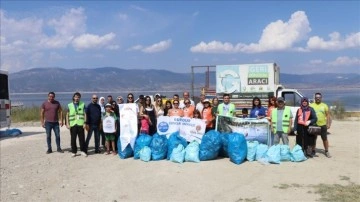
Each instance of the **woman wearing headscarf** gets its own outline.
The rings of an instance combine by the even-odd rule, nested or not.
[[[312,145],[314,145],[315,137],[315,136],[309,134],[308,132],[308,128],[310,125],[314,125],[317,121],[317,117],[315,112],[313,108],[309,106],[309,102],[308,98],[305,97],[301,99],[300,108],[297,110],[294,123],[294,132],[296,136],[296,143],[301,146],[302,146],[304,152],[306,156],[312,158]]]
[[[100,100],[99,98],[98,104],[99,104],[101,108],[101,111],[102,117],[105,113],[105,99],[104,97],[100,97]],[[102,128],[100,128],[100,132],[101,142],[102,147],[105,149],[105,135]]]

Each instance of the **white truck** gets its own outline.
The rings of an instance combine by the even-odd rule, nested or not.
[[[10,106],[9,92],[8,73],[8,71],[2,70],[0,68],[0,128],[9,128],[11,123],[10,114],[11,104]]]
[[[262,64],[250,64],[228,65],[216,65],[216,96],[221,100],[224,93],[230,94],[231,102],[235,104],[237,113],[237,115],[241,115],[241,109],[245,108],[252,109],[252,99],[255,97],[259,97],[263,106],[267,108],[269,97],[273,96],[278,97],[283,97],[286,102],[286,106],[290,106],[294,118],[296,113],[296,112],[300,105],[301,99],[303,96],[297,89],[287,89],[280,84],[280,67],[275,63],[266,63]]]

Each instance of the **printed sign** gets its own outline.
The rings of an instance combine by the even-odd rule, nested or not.
[[[275,81],[274,77],[275,73],[274,64],[272,63],[267,63],[263,64],[253,64],[231,65],[216,65],[216,93],[219,95],[227,93],[240,96],[244,93],[262,93],[274,91]]]
[[[255,140],[261,143],[269,145],[271,144],[271,140],[270,136],[271,134],[270,127],[269,123],[267,119],[256,119],[244,118],[230,117],[218,115],[217,117],[216,124],[216,130],[220,132],[221,133],[231,133],[235,132],[243,134],[248,141],[255,141]]]
[[[202,136],[204,135],[206,126],[204,121],[200,119],[196,119],[184,117],[176,117],[160,116],[157,120],[157,127],[158,131],[157,131],[159,135],[165,135],[168,137],[173,133],[179,131],[180,135],[185,138],[188,142],[190,142],[194,140],[200,143],[201,143]]]
[[[104,133],[114,133],[116,132],[115,125],[115,120],[113,116],[108,116],[104,118],[102,122],[103,125],[103,129]]]

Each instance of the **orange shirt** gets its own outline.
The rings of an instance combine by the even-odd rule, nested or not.
[[[177,109],[173,108],[169,110],[168,115],[169,116],[176,116],[183,117],[184,115],[184,111],[181,109]]]
[[[213,124],[212,120],[213,118],[212,112],[212,108],[210,107],[206,108],[204,108],[202,112],[202,114],[203,120],[207,121],[207,123],[206,127],[207,127],[211,128]]]
[[[195,108],[193,105],[188,106],[190,107],[185,107],[183,110],[184,114],[184,118],[185,117],[193,118],[193,115]]]

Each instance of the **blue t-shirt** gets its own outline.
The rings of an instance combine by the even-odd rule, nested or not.
[[[266,112],[265,108],[261,106],[260,108],[258,107],[254,107],[256,108],[251,109],[250,116],[248,117],[253,118],[257,118],[257,116],[265,116]]]

